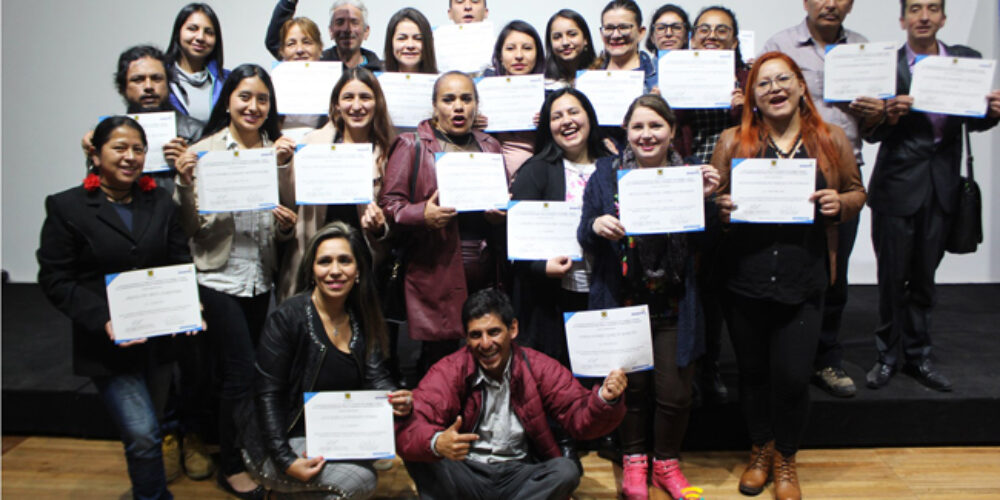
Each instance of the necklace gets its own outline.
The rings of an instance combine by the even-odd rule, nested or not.
[[[107,200],[112,203],[119,204],[128,204],[131,200],[131,189],[121,190],[112,188],[108,185],[101,183],[101,190],[105,195]],[[114,196],[110,191],[125,191],[125,194],[119,197]]]
[[[800,135],[796,139],[789,151],[784,151],[777,145],[772,136],[768,135],[768,143],[775,149],[777,153],[779,158],[784,159],[789,158],[793,156],[797,153],[801,146],[802,140]]]

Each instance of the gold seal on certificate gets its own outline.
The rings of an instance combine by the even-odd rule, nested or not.
[[[349,392],[328,391],[303,393],[306,446],[306,455],[311,458],[321,456],[326,460],[367,460],[390,459],[395,456],[394,427],[392,409],[385,391],[355,391]]]
[[[577,238],[577,229],[580,223],[582,207],[567,202],[545,201],[511,201],[507,212],[508,244],[508,258],[512,260],[547,260],[551,258],[566,256],[573,260],[582,260],[583,253]]]
[[[275,150],[270,148],[229,151],[212,151],[200,153],[196,168],[198,207],[200,213],[248,211],[276,208],[278,201],[277,163]]]
[[[605,377],[613,369],[621,369],[628,373],[653,369],[652,338],[648,306],[642,305],[621,308],[563,313],[570,361],[574,375],[584,377]]]
[[[305,61],[277,62],[271,72],[276,102],[280,103],[279,112],[284,115],[327,115],[329,111],[330,96],[332,89],[341,76],[343,66],[342,62]]]
[[[110,274],[105,276],[106,290],[111,321],[116,343],[162,335],[202,330],[202,322],[195,269],[191,263]]]
[[[731,215],[731,223],[793,223],[805,224],[812,223],[814,219],[815,204],[809,199],[816,190],[816,159],[761,159],[733,159],[731,173],[731,196],[736,208]]]
[[[300,205],[315,204],[353,204],[370,203],[373,198],[373,145],[369,143],[343,144],[321,144],[299,145],[295,155],[295,185],[296,203]]]

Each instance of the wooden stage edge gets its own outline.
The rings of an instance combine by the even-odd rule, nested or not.
[[[928,447],[924,448],[806,449],[798,454],[799,474],[804,496],[811,500],[840,499],[1000,499],[1000,447]],[[4,499],[126,499],[131,497],[121,444],[117,441],[87,440],[63,438],[3,436],[2,495]],[[703,499],[745,499],[737,491],[737,483],[748,452],[693,452],[685,454],[682,467],[692,485],[703,488]],[[591,454],[583,458],[585,473],[574,499],[616,499],[615,477],[610,463]],[[392,499],[415,498],[412,483],[398,458],[392,470],[381,473],[375,498]],[[177,499],[222,499],[228,497],[210,480],[196,482],[183,478],[172,483],[169,487]],[[774,498],[771,486],[758,499]],[[665,493],[655,491],[651,498],[670,499]]]

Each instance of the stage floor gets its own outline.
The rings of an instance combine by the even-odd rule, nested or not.
[[[812,386],[812,410],[802,445],[813,448],[961,445],[1000,445],[1000,382],[1000,365],[995,360],[1000,351],[1000,285],[954,285],[938,287],[938,301],[932,325],[936,364],[952,381],[956,390],[948,394],[929,390],[903,374],[897,375],[888,387],[875,391],[863,387],[864,373],[876,359],[872,332],[877,322],[875,286],[851,286],[842,331],[846,369],[858,386],[858,395],[849,399],[837,399]],[[69,321],[49,305],[35,284],[4,284],[2,292],[2,365],[3,429],[4,434],[47,435],[109,439],[117,436],[100,404],[89,380],[71,374]],[[743,450],[747,442],[745,427],[736,402],[736,370],[728,340],[724,339],[722,372],[731,393],[728,404],[694,409],[685,444],[686,450]]]

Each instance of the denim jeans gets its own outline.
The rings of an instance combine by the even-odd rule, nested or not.
[[[93,381],[107,409],[111,415],[121,435],[134,499],[173,499],[167,488],[162,455],[159,416],[169,388],[172,364],[164,364],[148,369],[146,374],[141,372],[120,374],[104,377],[94,377]]]

